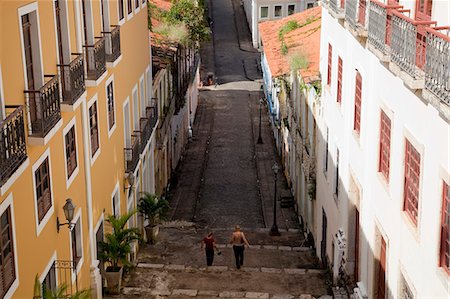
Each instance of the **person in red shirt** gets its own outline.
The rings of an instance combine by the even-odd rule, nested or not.
[[[202,249],[205,248],[205,252],[206,256],[207,266],[212,266],[214,258],[214,252],[215,248],[217,251],[217,245],[216,247],[214,236],[213,238],[213,233],[210,231],[207,236],[203,239],[201,243],[201,247]]]

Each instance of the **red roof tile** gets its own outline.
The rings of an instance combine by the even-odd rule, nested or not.
[[[262,41],[264,53],[270,68],[273,77],[284,75],[290,73],[290,60],[293,55],[299,54],[305,57],[308,63],[308,66],[299,70],[304,80],[308,82],[315,80],[319,77],[320,43],[321,11],[321,7],[319,6],[292,15],[279,20],[267,21],[259,24],[259,30]],[[291,20],[295,20],[300,27],[284,34],[284,41],[288,49],[287,55],[283,55],[282,50],[282,42],[279,37],[279,32],[282,27]]]

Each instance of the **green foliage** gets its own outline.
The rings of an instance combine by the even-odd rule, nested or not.
[[[307,56],[299,52],[291,55],[290,54],[289,60],[289,64],[292,70],[295,71],[299,70],[300,69],[307,69],[309,62]]]
[[[192,44],[209,39],[209,29],[207,28],[204,16],[204,7],[199,5],[193,0],[173,0],[170,10],[161,13],[162,21],[169,25],[179,25],[181,22],[187,28],[188,34],[188,42]]]
[[[62,298],[71,299],[89,299],[91,294],[91,290],[87,289],[81,290],[73,294],[67,295],[68,291],[68,287],[66,284],[62,284],[55,289],[54,291],[46,289],[42,295],[42,285],[39,280],[37,274],[35,278],[34,289],[34,299],[58,299]]]
[[[154,32],[167,37],[169,40],[174,41],[181,44],[187,44],[189,39],[189,33],[184,23],[172,24],[163,23],[153,28],[153,32]]]
[[[278,37],[281,42],[284,38],[284,35],[300,27],[297,21],[295,20],[291,20],[282,26],[278,33]]]
[[[152,225],[156,224],[158,216],[165,213],[169,207],[169,202],[163,198],[158,198],[156,195],[144,192],[138,204],[138,209],[140,213],[144,214],[145,218],[149,220],[150,224]]]
[[[288,52],[288,48],[285,42],[284,43],[284,39],[281,43],[281,51],[282,55],[286,55]]]
[[[111,224],[112,232],[105,235],[105,241],[100,241],[100,259],[105,262],[108,262],[114,269],[118,269],[120,265],[128,265],[127,256],[131,251],[131,242],[140,240],[139,228],[126,228],[126,225],[129,220],[136,212],[136,211],[119,216],[117,218],[113,215],[109,215],[106,221]]]

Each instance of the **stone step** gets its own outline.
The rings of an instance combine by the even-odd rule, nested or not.
[[[137,266],[139,268],[156,270],[157,269],[161,270],[174,271],[181,271],[192,272],[197,271],[216,272],[237,271],[250,272],[275,273],[291,275],[314,274],[324,274],[326,270],[320,269],[298,268],[280,268],[258,267],[243,267],[239,270],[232,267],[221,265],[202,267],[188,266],[184,265],[170,264],[138,263]]]
[[[265,299],[314,299],[316,298],[309,294],[302,294],[298,296],[289,294],[273,294],[261,292],[241,291],[224,291],[220,292],[209,290],[185,289],[161,290],[138,287],[125,287],[122,291],[124,295],[139,296],[146,296],[150,295],[156,298],[188,298],[192,297],[201,298],[242,298]]]
[[[188,298],[187,292],[172,292],[182,289],[197,290],[196,296],[199,296],[199,290],[211,292],[209,296],[200,298],[213,298],[217,297],[228,298],[259,298],[250,296],[254,293],[267,293],[269,297],[261,298],[280,298],[273,295],[284,294],[289,294],[293,297],[285,298],[298,298],[303,294],[310,294],[315,297],[319,297],[328,293],[326,282],[326,274],[321,270],[309,269],[278,269],[250,268],[244,267],[238,270],[226,267],[216,266],[207,268],[195,268],[182,265],[139,265],[124,280],[124,298],[132,298],[131,294],[135,292],[137,297],[148,298],[147,294],[165,296],[171,298],[178,294],[182,297]],[[239,296],[233,291],[239,291]]]

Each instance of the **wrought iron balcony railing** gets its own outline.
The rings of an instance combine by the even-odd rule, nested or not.
[[[141,139],[141,152],[143,152],[147,143],[150,138],[157,121],[158,117],[157,112],[157,108],[156,104],[157,103],[152,100],[152,106],[148,107],[146,107],[146,115],[140,119]]]
[[[103,37],[98,37],[94,45],[84,45],[86,62],[87,62],[87,80],[96,80],[101,77],[101,76],[106,70],[106,59],[105,38]]]
[[[436,27],[432,28],[426,28],[427,34],[425,74],[425,89],[433,94],[443,102],[450,106],[450,36],[449,38],[450,31],[450,27]],[[446,35],[437,30],[447,30],[447,35]]]
[[[38,90],[29,90],[24,92],[28,95],[28,101],[30,117],[31,129],[30,135],[33,137],[45,137],[47,134],[56,124],[61,118],[59,82],[57,75],[49,75],[44,78],[52,78]]]
[[[347,0],[345,6],[345,20],[348,24],[353,30],[356,30],[356,22],[357,10],[357,6],[358,0]]]
[[[436,23],[435,21],[417,21],[410,18],[405,15],[400,11],[394,9],[393,13],[392,26],[391,53],[391,59],[401,70],[405,72],[413,78],[418,79],[423,76],[421,74],[425,64],[426,54],[426,27]]]
[[[85,91],[84,62],[82,54],[73,54],[77,55],[69,64],[65,65],[58,65],[60,72],[60,76],[62,92],[63,97],[62,102],[71,105],[75,103],[76,101]]]
[[[23,106],[6,106],[6,113],[10,112],[5,119],[0,121],[0,186],[2,186],[14,173],[27,158],[24,121],[23,110]]]
[[[367,4],[368,0],[347,0],[345,6],[345,20],[351,29],[355,32],[360,36],[367,36],[367,30],[366,32],[367,26],[366,27]]]
[[[120,40],[120,26],[116,25],[114,25],[112,30],[109,32],[103,32],[104,35],[106,39],[106,61],[109,62],[114,62],[121,55]]]
[[[134,131],[134,132],[131,136],[131,140],[130,147],[124,149],[126,168],[126,172],[134,172],[134,169],[135,170],[139,160],[139,156],[141,152],[141,133],[138,131]]]
[[[149,107],[147,107],[151,109],[150,117],[149,118],[151,127],[153,128],[155,127],[158,120],[159,115],[158,114],[158,102],[154,99],[152,99],[151,102],[151,106]]]
[[[341,0],[330,0],[329,3],[329,7],[332,12],[333,14],[334,12],[334,16],[338,18],[343,18],[345,15],[345,1]]]
[[[392,11],[403,7],[399,5],[387,5],[376,0],[371,0],[369,6],[368,38],[368,43],[372,46],[377,50],[384,55],[388,55],[390,51],[389,47],[391,43],[392,21]]]

